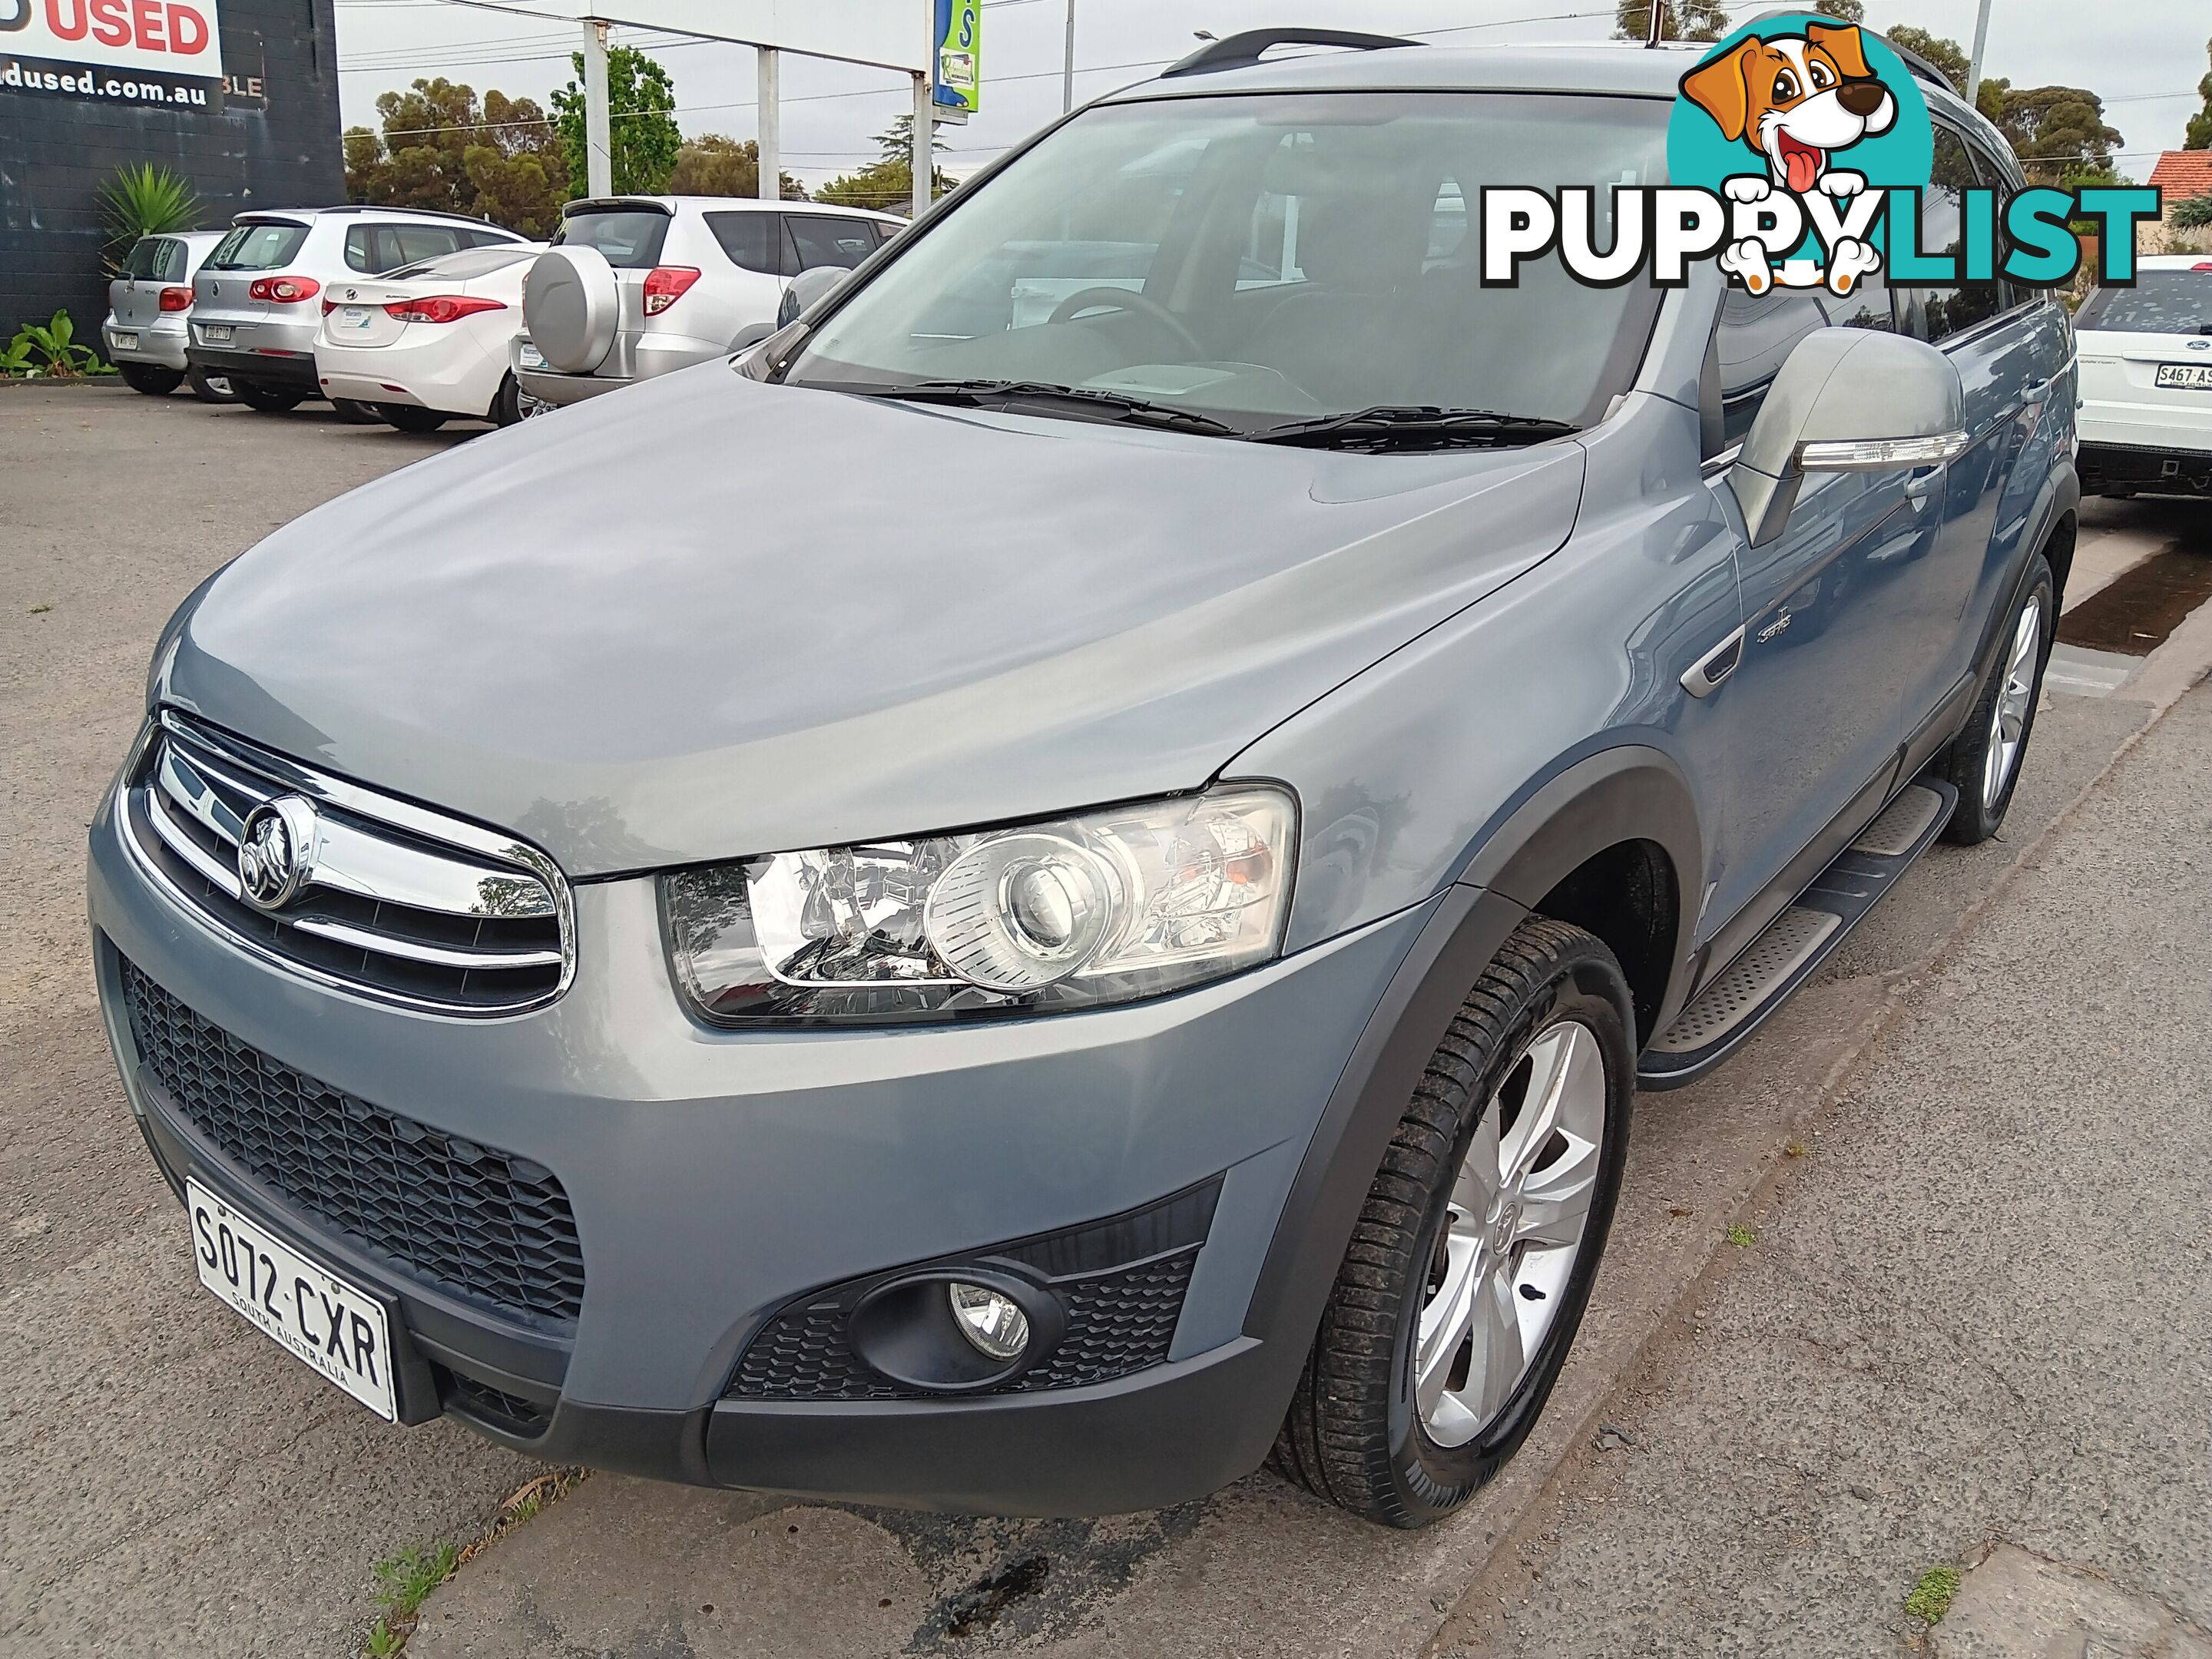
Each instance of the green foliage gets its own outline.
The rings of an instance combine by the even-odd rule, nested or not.
[[[1979,105],[2014,148],[2032,182],[2047,185],[2076,174],[2089,182],[2112,182],[2112,157],[2124,136],[2105,122],[2101,98],[2085,88],[2058,85],[2014,90],[2006,80],[1984,80]]]
[[[447,1541],[428,1549],[411,1549],[378,1565],[374,1572],[384,1586],[376,1598],[387,1610],[368,1633],[365,1648],[371,1659],[386,1659],[402,1650],[424,1599],[458,1569],[462,1556],[459,1547]]]
[[[1864,20],[1864,0],[1814,0],[1814,9],[1821,15],[1855,25],[1863,24]]]
[[[2212,73],[2208,73],[2197,84],[2197,89],[2203,100],[2203,109],[2191,117],[2186,127],[2184,149],[2194,150],[2212,149]],[[2208,55],[2212,55],[2212,42],[2208,42]]]
[[[873,140],[882,153],[879,160],[851,173],[836,178],[815,193],[817,200],[886,211],[903,211],[910,206],[913,194],[912,149],[914,136],[911,112],[901,115]],[[953,182],[933,160],[931,199],[940,198],[953,187]],[[945,149],[940,132],[933,128],[933,156]]]
[[[109,235],[102,262],[111,272],[119,270],[121,259],[142,236],[196,229],[201,218],[201,205],[190,180],[170,168],[149,163],[123,166],[99,188],[99,210]]]
[[[672,79],[664,67],[639,50],[617,46],[606,53],[612,191],[619,195],[663,192],[676,166],[684,142],[674,116],[675,99]],[[588,188],[583,55],[571,54],[574,80],[550,95],[571,186],[578,193]]]
[[[1956,42],[1911,26],[1898,26],[1887,30],[1884,38],[1892,45],[1916,53],[1937,69],[1957,91],[1963,93],[1971,67],[1967,53]]]
[[[376,100],[382,131],[355,126],[343,137],[348,198],[376,205],[432,209],[487,219],[533,238],[549,237],[557,227],[561,205],[568,198],[568,173],[559,136],[540,106],[531,99],[510,99],[495,88],[486,91],[480,106],[471,87],[440,79],[416,81],[409,92],[386,92]]]
[[[1904,1612],[1931,1626],[1940,1621],[1948,1612],[1961,1584],[1962,1576],[1957,1568],[1939,1565],[1924,1572],[1905,1600]]]
[[[1739,1248],[1748,1248],[1755,1242],[1756,1235],[1753,1229],[1741,1224],[1733,1224],[1727,1229],[1724,1237],[1727,1243]]]
[[[1731,31],[1725,0],[1662,0],[1662,40],[1701,42],[1718,41]],[[1648,40],[1651,14],[1650,0],[1618,0],[1616,9],[1616,38],[1640,41]]]
[[[665,189],[674,194],[755,198],[757,193],[759,173],[758,146],[755,140],[735,140],[724,135],[708,134],[683,143]],[[805,186],[787,173],[779,173],[780,195],[783,200],[808,200]]]
[[[91,348],[75,343],[73,321],[65,309],[56,311],[48,325],[24,324],[0,353],[0,374],[13,377],[66,380],[115,373]]]
[[[2212,192],[2183,200],[2173,206],[2169,211],[2168,221],[2172,227],[2183,229],[2212,228]]]

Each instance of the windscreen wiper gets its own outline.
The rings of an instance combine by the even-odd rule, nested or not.
[[[1127,393],[1041,381],[982,379],[928,380],[873,390],[866,394],[886,398],[933,402],[975,407],[1048,403],[1073,404],[1107,419],[1236,437],[1247,436],[1243,429],[1198,411],[1178,409]]]
[[[1354,411],[1277,425],[1252,434],[1252,441],[1307,447],[1377,451],[1473,447],[1506,447],[1538,442],[1573,434],[1581,428],[1565,421],[1478,410],[1407,405],[1376,405]]]

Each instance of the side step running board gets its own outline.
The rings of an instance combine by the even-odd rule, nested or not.
[[[1933,842],[1956,803],[1957,792],[1949,783],[1923,780],[1909,786],[1764,932],[1697,995],[1675,1022],[1645,1050],[1639,1065],[1638,1086],[1653,1091],[1680,1087],[1708,1073],[1729,1055],[1820,966],[1895,882]]]

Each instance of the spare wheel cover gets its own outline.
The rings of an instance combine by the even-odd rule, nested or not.
[[[602,254],[590,246],[562,245],[538,256],[526,276],[524,289],[525,320],[532,343],[550,367],[565,373],[583,374],[595,370],[608,355],[616,334],[619,303],[614,271]]]

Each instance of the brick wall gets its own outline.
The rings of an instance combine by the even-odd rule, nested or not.
[[[79,340],[95,345],[106,307],[97,190],[119,165],[145,161],[168,166],[191,179],[203,204],[202,228],[216,228],[246,208],[322,205],[343,200],[343,183],[332,0],[222,0],[220,13],[226,88],[203,109],[146,106],[109,98],[0,87],[0,341],[26,320],[45,321],[58,307],[70,310]]]

